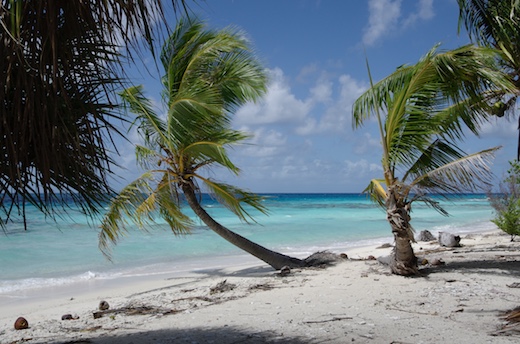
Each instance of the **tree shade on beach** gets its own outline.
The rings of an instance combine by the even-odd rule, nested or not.
[[[163,16],[162,1],[147,2],[114,0],[106,1],[30,0],[2,0],[0,7],[0,44],[3,56],[0,60],[0,71],[3,83],[0,89],[0,134],[3,162],[0,168],[0,193],[2,218],[0,225],[4,226],[15,209],[25,219],[25,203],[29,202],[51,217],[55,216],[55,206],[67,209],[64,205],[70,197],[89,215],[95,214],[111,189],[107,180],[115,163],[109,155],[115,149],[111,135],[120,135],[114,124],[121,119],[114,91],[120,86],[124,75],[120,64],[137,53],[141,41],[152,47],[156,21]],[[171,1],[175,9],[184,6],[184,1]],[[117,45],[126,46],[126,57]]]
[[[383,179],[373,179],[365,190],[373,200],[386,209],[387,215],[395,241],[395,245],[390,264],[393,274],[412,275],[417,273],[417,259],[410,243],[414,241],[410,215],[413,201],[425,202],[447,216],[446,211],[427,194],[436,193],[452,194],[466,191],[473,191],[489,182],[491,174],[489,167],[490,160],[499,146],[468,155],[457,147],[457,141],[463,139],[466,128],[477,135],[480,126],[488,117],[496,97],[514,88],[507,75],[501,72],[496,63],[495,50],[468,45],[449,51],[439,52],[437,47],[433,48],[415,64],[401,66],[393,73],[375,84],[355,101],[353,108],[353,126],[359,127],[375,116],[379,127],[383,151],[382,158]]]
[[[136,146],[137,162],[148,171],[124,188],[112,201],[102,223],[99,237],[101,249],[106,253],[110,243],[116,243],[124,231],[125,222],[129,219],[134,221],[141,230],[158,215],[164,219],[175,234],[187,233],[193,225],[192,220],[182,212],[181,206],[184,199],[200,219],[211,229],[231,243],[278,269],[284,266],[304,266],[304,261],[275,252],[256,244],[221,225],[210,216],[200,204],[201,182],[204,191],[208,192],[245,222],[253,219],[248,212],[254,209],[266,213],[260,196],[204,176],[203,172],[216,167],[222,167],[237,175],[240,169],[232,163],[227,152],[228,148],[241,142],[249,136],[230,128],[230,120],[235,110],[247,102],[257,100],[266,92],[267,73],[252,51],[243,33],[229,28],[216,31],[206,29],[203,23],[195,19],[180,19],[171,37],[164,43],[160,58],[166,74],[162,77],[163,97],[167,110],[165,117],[157,114],[139,86],[127,88],[120,94],[128,109],[137,116],[134,123],[145,144]]]
[[[501,99],[497,101],[493,113],[500,117],[507,115],[511,116],[515,114],[517,100],[520,93],[520,30],[518,29],[520,25],[520,1],[488,0],[458,0],[460,10],[459,15],[459,28],[464,25],[473,41],[481,45],[496,48],[500,59],[500,66],[511,78],[515,85],[515,89],[505,93]],[[520,116],[518,119],[518,134],[517,155],[516,159],[520,161]]]

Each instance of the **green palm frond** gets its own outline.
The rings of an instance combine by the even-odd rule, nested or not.
[[[158,167],[163,162],[164,158],[157,150],[148,148],[148,147],[140,145],[135,145],[135,149],[136,163],[145,169],[154,169]]]
[[[264,214],[267,214],[267,210],[263,204],[263,197],[253,193],[248,192],[234,186],[223,183],[216,182],[210,179],[202,178],[200,177],[203,181],[210,194],[214,195],[218,201],[235,214],[239,218],[243,221],[248,222],[251,220],[254,221],[253,217],[250,213],[244,206],[244,204],[249,206],[259,211]]]
[[[225,149],[221,144],[213,142],[197,142],[185,148],[182,152],[183,155],[187,155],[198,161],[211,162],[211,164],[218,164],[226,168],[231,171],[235,174],[239,174],[239,169],[232,162],[229,158]],[[207,166],[209,163],[200,164],[200,162],[197,167]]]
[[[175,235],[189,234],[193,225],[193,221],[182,211],[180,198],[176,187],[175,186],[177,182],[177,176],[173,175],[173,176],[169,173],[165,173],[159,183],[155,192],[156,194],[156,199],[158,203],[157,207],[159,210],[160,215],[168,224]]]
[[[119,94],[125,105],[131,112],[137,115],[137,116],[133,123],[138,125],[138,130],[147,143],[153,146],[157,146],[166,145],[169,141],[164,121],[157,115],[153,109],[151,101],[142,94],[143,88],[142,86],[133,86],[124,90]]]
[[[411,166],[404,169],[406,170],[401,181],[406,182],[409,176],[413,180],[425,175],[429,172],[462,158],[466,155],[455,146],[447,142],[437,139],[431,143],[429,147],[422,152],[422,153]]]
[[[467,155],[438,167],[415,179],[412,184],[432,192],[459,193],[465,191],[474,191],[477,189],[489,184],[492,174],[490,167],[490,161],[494,156],[495,152],[502,147],[495,147],[472,154]]]
[[[154,222],[157,215],[160,215],[168,224],[174,234],[185,234],[189,232],[193,224],[191,219],[182,212],[180,202],[174,186],[176,179],[171,177],[168,172],[163,172],[161,180],[156,184],[152,172],[146,172],[139,178],[125,187],[112,201],[101,225],[101,230],[99,234],[99,246],[104,254],[110,258],[109,243],[116,244],[118,241],[127,231],[126,227],[129,221],[133,222],[140,230],[147,231],[146,225]]]
[[[136,211],[143,203],[146,203],[152,193],[152,186],[150,185],[153,180],[152,173],[147,172],[121,190],[119,194],[114,197],[110,203],[109,208],[103,219],[101,226],[101,230],[99,234],[99,247],[104,254],[109,258],[109,243],[115,244],[126,231],[126,226],[129,220],[137,224],[139,228],[143,228],[142,216],[137,216]],[[141,206],[140,215],[144,213],[145,207]]]

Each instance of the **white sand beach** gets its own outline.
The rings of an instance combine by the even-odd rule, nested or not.
[[[366,260],[368,256],[384,256],[390,252],[390,248],[365,247],[346,252],[349,258],[327,268],[294,269],[285,277],[263,264],[236,265],[223,268],[172,275],[154,275],[137,279],[97,282],[87,287],[56,289],[45,295],[33,295],[11,300],[0,311],[0,343],[294,343],[520,343],[520,325],[501,316],[504,312],[520,306],[520,240],[511,243],[509,235],[497,232],[464,235],[461,241],[462,247],[450,248],[439,247],[437,242],[420,242],[414,245],[420,261],[425,258],[431,263],[442,258],[443,265],[427,264],[421,268],[422,276],[409,278],[389,274],[387,267],[374,260]],[[27,319],[30,328],[14,330],[14,321],[21,316]],[[99,301],[107,301],[111,307],[103,312],[98,310]],[[64,314],[72,314],[73,320],[60,320]]]

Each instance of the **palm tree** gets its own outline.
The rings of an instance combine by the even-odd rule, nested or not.
[[[434,193],[450,194],[474,190],[488,181],[491,174],[488,163],[499,146],[468,155],[457,148],[456,142],[463,137],[466,126],[475,134],[491,107],[490,100],[495,92],[514,87],[506,76],[495,67],[494,50],[467,45],[451,51],[438,52],[436,47],[431,50],[418,62],[414,65],[400,67],[393,73],[374,85],[355,101],[353,108],[353,126],[359,127],[374,116],[377,120],[383,149],[382,159],[383,179],[373,179],[365,190],[373,200],[386,209],[387,215],[395,241],[391,267],[393,274],[410,275],[418,273],[417,260],[411,244],[414,240],[410,214],[413,201],[422,201],[446,215],[446,211],[427,194]],[[386,111],[386,116],[381,115],[380,111]]]
[[[2,83],[0,87],[0,146],[3,162],[0,167],[0,194],[1,228],[11,217],[12,212],[18,210],[25,222],[25,203],[29,202],[50,216],[55,215],[54,208],[67,203],[70,198],[88,214],[96,214],[100,204],[108,200],[106,196],[111,190],[107,180],[115,163],[110,156],[115,149],[111,135],[120,135],[115,125],[122,120],[115,99],[115,89],[120,87],[124,74],[120,65],[139,52],[139,41],[152,45],[155,30],[154,24],[163,14],[162,1],[112,0],[73,1],[65,0],[1,0],[0,5],[0,46],[2,53],[0,64]],[[184,4],[184,0],[171,0],[175,10]],[[118,44],[126,45],[128,54],[124,56],[125,49],[118,50]]]
[[[497,49],[500,60],[500,68],[509,75],[515,85],[514,91],[504,92],[503,98],[496,102],[494,110],[494,114],[500,117],[506,115],[511,116],[515,114],[515,106],[519,95],[520,97],[520,32],[518,28],[520,24],[520,1],[510,0],[511,1],[497,0],[458,0],[460,10],[459,15],[459,31],[463,24],[468,32],[471,39],[479,45],[491,47]],[[517,155],[516,159],[520,161],[520,116],[518,119],[518,128],[519,132],[517,148]]]
[[[277,270],[285,266],[304,266],[304,261],[274,252],[254,243],[224,227],[212,218],[200,204],[201,184],[224,205],[244,221],[252,219],[248,211],[255,210],[266,212],[259,196],[204,176],[203,171],[220,166],[238,175],[239,170],[229,159],[227,148],[248,138],[244,133],[230,129],[230,117],[237,108],[247,102],[256,100],[265,93],[267,81],[265,71],[251,51],[242,33],[228,29],[217,31],[204,30],[204,25],[198,20],[180,20],[174,32],[164,45],[161,55],[161,61],[165,71],[162,81],[164,87],[163,98],[168,111],[165,119],[155,113],[150,101],[143,96],[141,87],[130,87],[120,94],[130,110],[137,115],[135,122],[144,140],[144,146],[136,145],[137,162],[148,171],[123,189],[113,200],[101,226],[100,245],[102,251],[108,254],[108,244],[118,242],[128,217],[142,229],[157,214],[164,219],[176,234],[187,233],[193,225],[192,220],[181,211],[183,199],[206,225],[226,240],[267,263]]]

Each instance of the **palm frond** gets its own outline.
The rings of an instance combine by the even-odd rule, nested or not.
[[[411,198],[410,203],[417,201],[419,201],[434,209],[442,215],[445,216],[449,216],[449,213],[441,206],[440,202],[422,193],[423,190],[418,190],[420,191]],[[446,195],[442,194],[439,195],[442,197],[446,197]]]
[[[429,172],[464,157],[465,154],[452,144],[438,139],[431,143],[429,147],[422,152],[422,153],[409,168],[405,168],[406,171],[402,177],[402,181],[406,182],[409,176],[413,180],[427,174]]]
[[[145,146],[139,145],[135,145],[135,149],[136,163],[145,169],[153,169],[162,164],[164,157],[156,150]]]
[[[138,124],[138,130],[141,134],[147,144],[157,147],[164,146],[169,142],[165,123],[154,111],[150,100],[144,96],[142,92],[143,90],[142,86],[132,86],[119,93],[119,94],[125,105],[131,112],[137,115],[137,116],[133,123],[134,125]]]
[[[451,162],[438,167],[415,179],[412,184],[431,192],[458,193],[466,191],[472,192],[489,185],[492,175],[490,167],[490,162],[496,151],[502,147],[495,147],[462,157]]]
[[[189,234],[193,225],[193,221],[188,216],[183,213],[179,196],[176,187],[177,177],[173,176],[169,173],[165,173],[158,185],[155,193],[158,204],[157,207],[161,216],[168,224],[175,235]]]
[[[244,222],[254,221],[253,217],[250,213],[244,206],[245,204],[259,211],[264,214],[267,214],[267,210],[262,202],[264,198],[256,194],[248,192],[234,186],[214,181],[210,179],[203,178],[199,176],[199,177],[204,183],[210,193],[222,204]]]
[[[126,233],[126,226],[130,220],[137,224],[138,228],[143,228],[142,216],[136,216],[136,211],[143,203],[147,203],[147,200],[152,192],[151,182],[153,181],[153,176],[151,172],[146,172],[137,179],[122,189],[120,193],[115,196],[110,203],[109,208],[103,219],[101,226],[101,230],[99,234],[99,246],[102,252],[108,257],[110,257],[109,250],[109,243],[116,244],[120,237]],[[141,206],[140,214],[144,213],[145,207]]]
[[[369,184],[362,193],[367,193],[372,201],[380,206],[380,207],[385,208],[385,202],[387,195],[386,191],[383,185],[386,181],[382,179],[372,179]]]
[[[0,95],[0,116],[3,120],[0,126],[1,152],[4,163],[0,169],[0,198],[15,206],[0,208],[7,211],[0,222],[0,227],[11,217],[11,210],[16,209],[25,217],[25,203],[30,202],[52,218],[55,214],[54,209],[72,201],[87,215],[96,215],[112,191],[107,180],[115,164],[110,155],[117,151],[112,136],[123,136],[114,125],[117,121],[125,120],[114,97],[116,89],[124,83],[125,74],[122,68],[124,61],[133,61],[143,43],[153,49],[154,38],[159,38],[164,31],[155,25],[159,22],[168,23],[163,14],[163,1],[108,0],[76,1],[27,0],[3,0],[0,4],[0,44],[3,57],[0,61],[0,74],[4,75]],[[171,0],[174,10],[187,9],[184,0]],[[119,49],[121,45],[129,49]]]

